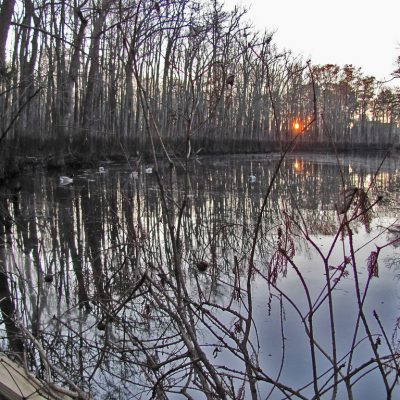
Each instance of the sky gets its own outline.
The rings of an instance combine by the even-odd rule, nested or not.
[[[222,0],[227,10],[233,9],[234,5],[241,5],[249,8],[247,19],[252,22],[255,28],[260,31],[275,31],[274,39],[279,49],[291,50],[294,55],[302,55],[305,60],[311,59],[313,64],[336,64],[340,66],[351,64],[356,67],[360,67],[364,75],[373,75],[379,80],[389,80],[394,69],[396,60],[400,53],[400,0]],[[390,83],[400,87],[400,78]]]

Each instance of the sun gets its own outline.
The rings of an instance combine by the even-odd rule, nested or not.
[[[303,121],[301,119],[297,118],[293,120],[293,122],[292,126],[293,132],[298,133],[302,131],[303,127]]]

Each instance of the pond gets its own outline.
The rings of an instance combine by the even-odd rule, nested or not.
[[[369,157],[293,154],[286,157],[274,179],[279,153],[253,156],[199,157],[188,162],[176,160],[175,166],[130,162],[120,165],[105,162],[92,169],[75,171],[71,181],[61,181],[57,175],[41,171],[28,173],[12,184],[20,190],[2,189],[2,227],[1,266],[6,271],[9,294],[18,316],[19,335],[23,335],[29,368],[45,380],[47,361],[58,368],[51,371],[51,379],[75,392],[72,382],[97,399],[233,399],[336,398],[373,399],[399,396],[398,378],[399,319],[398,279],[400,254],[397,247],[400,230],[398,215],[400,188],[399,159],[378,154]],[[2,323],[2,348],[7,348],[7,330]]]

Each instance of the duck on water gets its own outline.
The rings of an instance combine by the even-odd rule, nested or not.
[[[72,183],[73,182],[73,178],[71,178],[67,176],[61,176],[59,177],[60,185],[67,185]]]

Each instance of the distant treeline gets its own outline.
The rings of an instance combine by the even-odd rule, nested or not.
[[[322,148],[335,142],[339,149],[358,148],[382,148],[399,144],[400,91],[383,86],[374,77],[366,76],[356,67],[349,65],[342,68],[336,65],[316,66],[277,48],[270,32],[257,33],[247,24],[245,11],[238,9],[227,13],[219,0],[202,1],[188,0],[151,0],[123,1],[101,0],[61,1],[3,0],[0,11],[0,82],[1,176],[8,167],[5,162],[21,155],[29,156],[46,155],[51,165],[62,167],[69,158],[78,155],[89,161],[94,155],[141,154],[154,151],[171,154],[186,155],[198,152],[253,152],[279,149],[281,143],[292,139],[294,122],[299,122],[299,129],[316,115],[316,120],[300,139],[298,146],[305,149]]]

